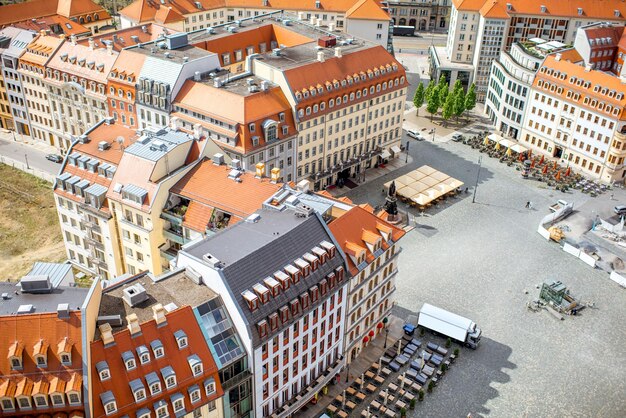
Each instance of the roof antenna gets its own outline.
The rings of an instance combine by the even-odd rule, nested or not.
[[[125,140],[123,136],[119,136],[116,138],[116,142],[119,144],[121,152],[122,151],[124,151],[124,142]]]

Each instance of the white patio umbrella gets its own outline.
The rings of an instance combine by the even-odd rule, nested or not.
[[[344,388],[342,399],[342,410],[345,406],[346,400],[346,391]]]
[[[384,405],[388,404],[387,403],[388,397],[388,391],[384,391]]]
[[[370,407],[368,404],[367,409],[367,418],[369,418],[371,416],[370,413]]]
[[[362,391],[364,384],[364,373],[361,374],[361,379],[360,388]]]
[[[399,339],[398,344],[398,348],[397,355],[400,355],[401,353],[401,342]]]
[[[401,377],[400,390],[402,391],[404,389],[405,381],[405,373],[407,372],[403,372]]]

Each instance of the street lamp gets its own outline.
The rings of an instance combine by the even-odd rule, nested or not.
[[[405,152],[406,150],[406,158],[405,163],[408,163],[409,149],[410,142],[407,139],[406,147]]]
[[[473,196],[472,203],[475,203],[475,198],[478,185],[479,178],[480,174],[482,158],[482,156],[479,156],[479,160],[478,161],[479,165],[474,190]]]
[[[28,161],[27,155],[25,152],[24,157],[25,155],[26,168],[29,169],[30,169]]]
[[[431,132],[433,136],[432,139],[433,143],[435,140],[435,136],[436,128],[432,128]]]
[[[348,363],[347,366],[346,378],[345,382],[347,383],[349,380],[349,369],[350,363]]]
[[[384,349],[388,348],[387,347],[387,341],[389,329],[387,328],[385,328],[385,334],[386,334],[385,338]]]

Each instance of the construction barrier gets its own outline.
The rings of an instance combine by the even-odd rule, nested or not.
[[[567,243],[565,243],[563,247],[563,250],[568,253],[578,258],[580,255],[581,251],[577,248]]]
[[[594,268],[595,268],[596,260],[591,256],[581,251],[579,257],[582,261]]]
[[[614,281],[624,288],[626,288],[626,278],[625,278],[619,274],[614,271],[612,271],[610,275],[610,279]]]
[[[539,234],[547,240],[550,240],[550,235],[549,231],[542,226],[542,224],[540,224],[537,231]]]

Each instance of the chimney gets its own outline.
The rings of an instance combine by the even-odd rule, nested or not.
[[[137,315],[134,313],[129,314],[131,315],[126,316],[127,323],[128,323],[127,327],[130,332],[131,336],[134,336],[140,333],[141,333],[141,329]]]
[[[201,124],[197,123],[193,125],[193,135],[194,139],[200,139],[202,135],[202,128]]]
[[[310,23],[311,25],[315,25],[316,23],[316,19],[313,15],[310,19]]]
[[[276,167],[271,170],[271,183],[273,183],[275,184],[279,182],[280,176],[280,168]]]
[[[94,50],[95,44],[95,42],[92,37],[89,37],[88,40],[89,49],[92,50]]]
[[[324,62],[325,60],[325,55],[323,51],[318,51],[317,54],[317,60],[320,62]]]
[[[265,80],[261,81],[261,89],[262,91],[266,91],[269,90],[269,82]]]
[[[99,329],[103,343],[106,346],[110,344],[114,343],[114,339],[111,325],[108,323],[104,323],[99,326]]]
[[[259,178],[263,178],[265,174],[265,164],[260,162],[256,164],[256,172],[255,177]]]
[[[70,42],[74,45],[76,45],[77,38],[76,35],[72,34],[71,36],[70,34]]]
[[[197,70],[194,74],[194,81],[201,81],[201,73],[198,71]]]
[[[106,45],[107,53],[108,55],[112,55],[113,51],[113,43],[109,43]]]
[[[179,120],[181,120],[177,117],[174,117],[170,118],[170,129],[177,131],[179,130]]]
[[[334,57],[341,58],[342,56],[342,54],[341,47],[335,47],[334,51],[335,51],[334,55],[336,56]]]
[[[555,61],[560,61],[562,57],[562,54],[561,53],[557,53],[555,56]]]
[[[590,72],[592,69],[592,65],[590,64],[586,64],[585,67],[585,72]]]
[[[143,33],[147,33],[147,26],[143,25],[142,27],[141,25],[141,29]]]
[[[158,303],[152,307],[153,313],[153,318],[154,318],[157,325],[163,324],[167,322],[166,316],[166,312],[162,304]]]

